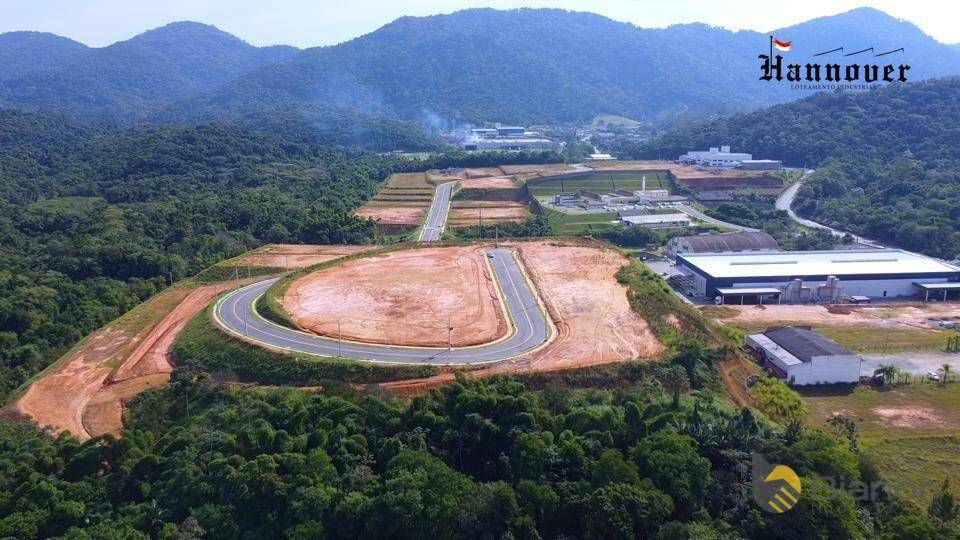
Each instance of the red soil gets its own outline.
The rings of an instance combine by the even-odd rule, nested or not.
[[[426,206],[418,207],[381,207],[367,206],[360,209],[354,214],[359,217],[363,217],[373,219],[379,221],[381,225],[418,225],[423,221],[430,203],[426,203]]]
[[[311,245],[278,244],[270,244],[247,254],[236,260],[235,265],[246,265],[281,268],[303,268],[376,248],[377,246]]]
[[[122,411],[124,402],[145,389],[165,382],[173,368],[169,358],[169,349],[188,321],[198,313],[221,291],[230,288],[230,283],[187,289],[169,289],[152,298],[129,314],[140,319],[160,319],[138,331],[130,329],[123,319],[95,332],[79,344],[7,407],[6,415],[19,419],[33,418],[40,426],[49,427],[56,433],[67,431],[82,440],[106,433],[118,434],[122,429]],[[164,315],[169,305],[175,306]]]
[[[650,329],[648,324],[630,308],[626,294],[626,287],[615,280],[615,272],[628,262],[622,255],[597,243],[581,241],[537,241],[512,244],[518,251],[525,268],[543,299],[556,326],[557,336],[542,348],[529,354],[474,371],[475,376],[487,376],[499,373],[566,369],[598,364],[656,357],[665,350]],[[451,381],[454,374],[445,373],[430,378],[383,383],[384,387],[403,395],[414,395]]]
[[[488,188],[501,189],[515,189],[516,187],[512,178],[508,176],[498,176],[494,177],[486,177],[465,179],[460,181],[461,188],[466,189]]]
[[[318,334],[334,337],[338,335],[338,320],[343,339],[374,343],[426,346],[447,346],[447,320],[453,326],[452,341],[455,347],[489,342],[505,336],[508,330],[495,284],[485,258],[475,247],[403,250],[380,256],[358,259],[313,273],[294,282],[288,289],[282,301],[284,308],[299,327]]]

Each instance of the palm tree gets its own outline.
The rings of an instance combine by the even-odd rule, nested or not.
[[[894,364],[885,364],[880,366],[875,370],[874,375],[876,377],[880,377],[884,384],[889,384],[896,380],[899,370]]]
[[[948,363],[943,363],[940,369],[942,372],[941,385],[946,385],[948,377],[952,370],[952,366]]]

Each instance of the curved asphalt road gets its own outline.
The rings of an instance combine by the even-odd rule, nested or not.
[[[876,241],[859,236],[849,232],[836,229],[827,226],[798,216],[792,209],[792,204],[805,179],[815,171],[808,169],[800,180],[790,186],[782,192],[776,201],[775,206],[776,210],[785,210],[793,221],[803,226],[814,229],[818,229],[828,231],[832,236],[840,238],[848,235],[852,237],[855,242],[872,247],[879,248],[884,247]]]
[[[434,197],[419,236],[419,241],[424,242],[440,241],[444,230],[453,189],[457,181],[451,181],[439,185],[435,191]]]
[[[485,250],[494,256],[490,261],[505,302],[513,331],[508,338],[488,345],[450,349],[375,345],[343,341],[342,356],[360,360],[385,363],[407,364],[464,365],[496,362],[531,351],[546,341],[549,335],[548,323],[532,290],[512,253],[504,248]],[[312,355],[332,357],[338,356],[337,340],[297,331],[263,319],[254,312],[255,301],[275,282],[276,278],[259,282],[236,290],[222,297],[214,307],[214,321],[224,330],[238,337],[264,345]]]

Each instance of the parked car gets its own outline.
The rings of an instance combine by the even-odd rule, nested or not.
[[[928,372],[926,375],[927,378],[932,381],[939,382],[941,378],[939,377],[941,376],[934,372]]]

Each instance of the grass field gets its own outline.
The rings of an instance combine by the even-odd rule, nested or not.
[[[628,128],[634,128],[639,126],[642,124],[635,120],[625,117],[609,114],[604,115],[598,115],[590,123],[589,128],[596,129],[607,126],[614,126]]]
[[[862,387],[852,389],[820,388],[800,391],[810,411],[806,422],[813,426],[823,426],[834,414],[841,414],[853,420],[857,425],[861,447],[873,459],[880,469],[889,489],[925,505],[946,477],[955,487],[960,481],[960,385],[953,383],[946,386],[930,383],[917,383],[880,390]]]
[[[616,189],[632,191],[641,189],[643,176],[647,177],[647,189],[654,189],[669,188],[669,181],[665,172],[649,171],[651,172],[621,173],[616,174],[596,173],[581,177],[564,179],[554,178],[531,180],[527,182],[527,189],[532,196],[548,196],[563,192],[570,192],[579,189],[583,189],[599,193],[608,193]]]
[[[569,213],[561,212],[543,207],[542,212],[555,234],[562,236],[575,236],[598,231],[612,230],[620,226],[614,223],[617,219],[617,212],[593,212]]]

